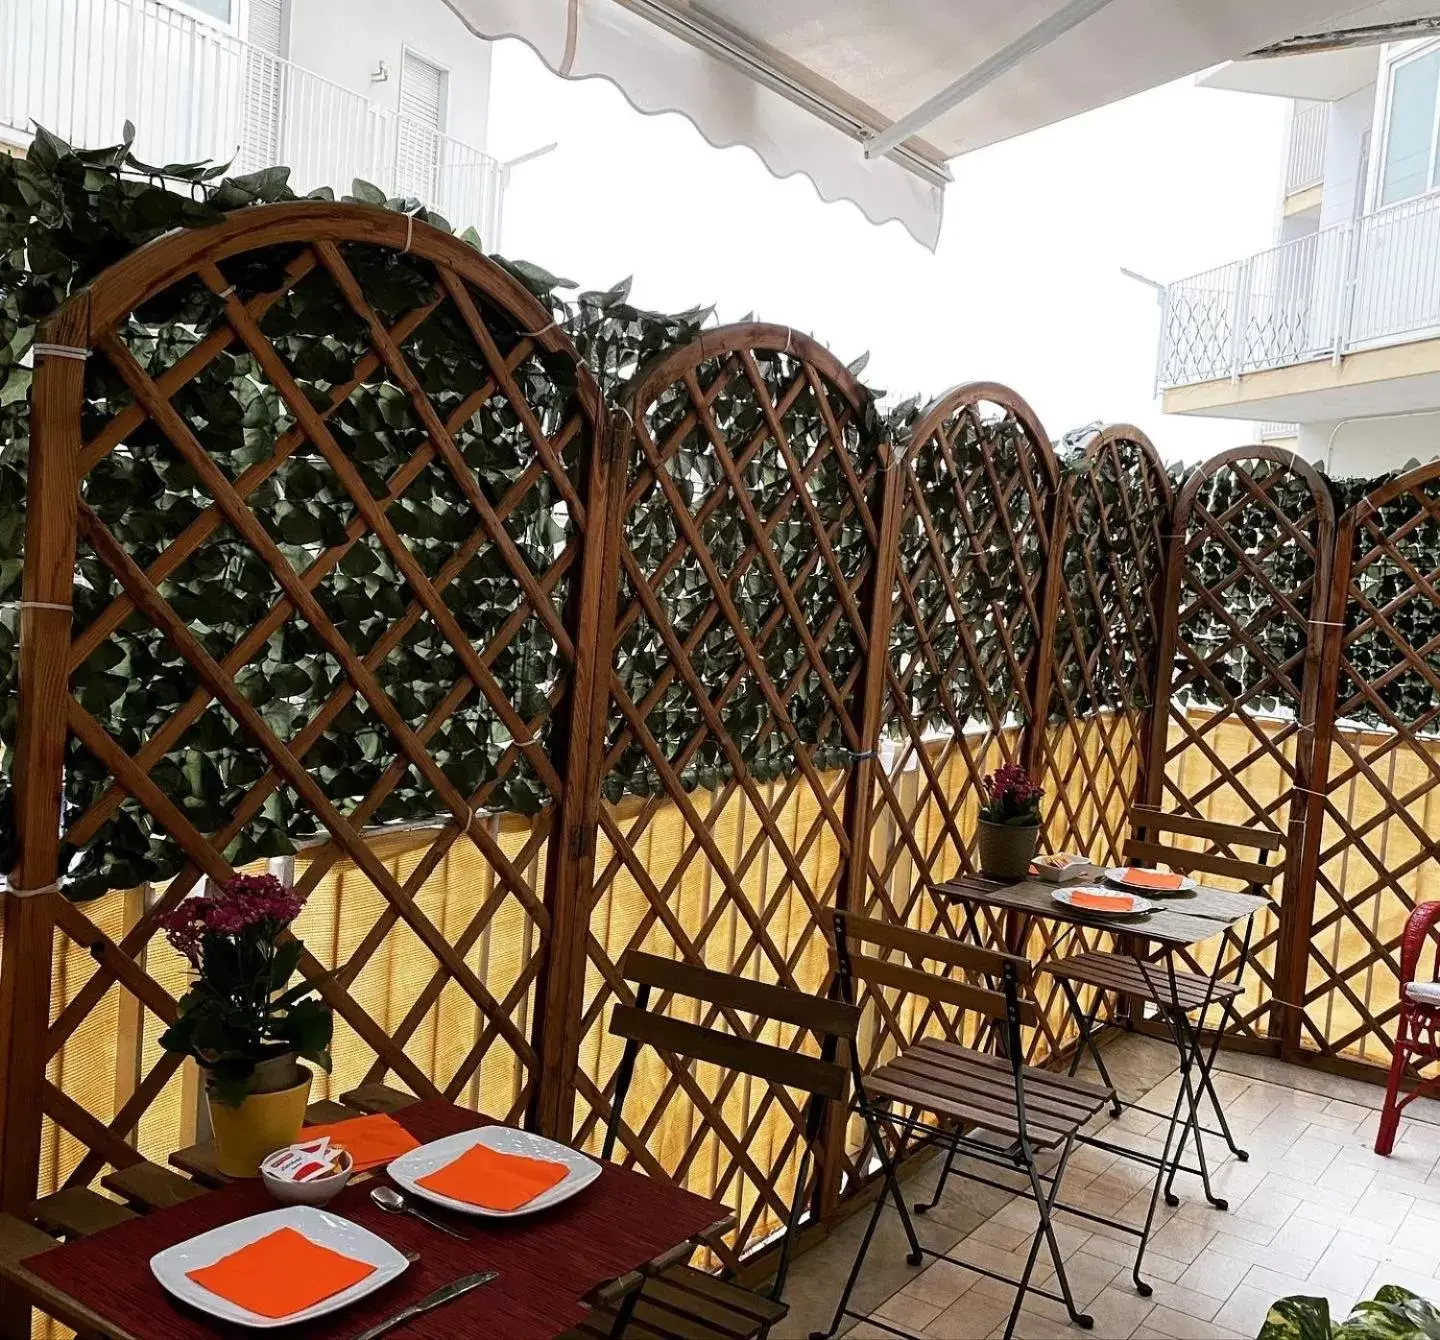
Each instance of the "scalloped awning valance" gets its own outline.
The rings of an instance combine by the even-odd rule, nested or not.
[[[778,177],[804,172],[825,200],[849,199],[874,223],[896,220],[932,249],[939,235],[948,159],[1295,37],[1327,34],[1388,5],[1440,9],[1436,0],[1121,0],[715,0],[703,5],[687,0],[446,0],[475,33],[485,38],[516,37],[529,43],[555,72],[569,78],[607,77],[640,111],[683,113],[714,146],[749,145]]]

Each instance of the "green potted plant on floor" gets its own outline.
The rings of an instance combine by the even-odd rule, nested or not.
[[[983,779],[986,798],[979,815],[979,855],[981,872],[998,878],[1020,879],[1026,876],[1037,846],[1041,819],[1040,806],[1044,793],[1020,765],[1004,765]]]
[[[165,1049],[194,1058],[206,1076],[205,1088],[218,1167],[229,1176],[255,1177],[264,1155],[295,1141],[303,1122],[313,1072],[298,1063],[302,1058],[329,1070],[332,1017],[308,980],[289,987],[303,950],[302,942],[284,934],[301,910],[303,899],[273,875],[236,875],[213,892],[183,900],[161,920],[169,942],[186,958],[194,974],[190,988],[178,1004],[178,1017],[160,1039]]]

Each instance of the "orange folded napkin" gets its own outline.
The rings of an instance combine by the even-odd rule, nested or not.
[[[337,1122],[304,1128],[299,1136],[302,1142],[327,1136],[336,1144],[343,1146],[353,1159],[356,1173],[387,1164],[399,1156],[419,1147],[421,1142],[388,1114],[373,1114]]]
[[[189,1278],[210,1292],[259,1315],[280,1319],[315,1305],[370,1276],[377,1268],[370,1263],[355,1260],[311,1241],[293,1228],[283,1227],[207,1266],[187,1272]]]
[[[518,1209],[564,1179],[569,1170],[563,1165],[552,1161],[502,1153],[477,1143],[446,1166],[417,1179],[418,1184],[439,1194],[482,1208],[502,1212]]]
[[[1070,902],[1072,906],[1090,910],[1110,912],[1126,912],[1134,909],[1134,899],[1129,896],[1085,891],[1075,891],[1070,894]]]
[[[1120,878],[1125,882],[1144,888],[1155,890],[1180,890],[1185,881],[1181,875],[1138,868],[1126,868],[1120,872]]]

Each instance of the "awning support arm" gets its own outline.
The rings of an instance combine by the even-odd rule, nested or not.
[[[1112,0],[1070,0],[1064,6],[1014,42],[988,58],[968,73],[865,142],[866,158],[883,157],[949,110],[967,100],[1026,59],[1105,7]]]

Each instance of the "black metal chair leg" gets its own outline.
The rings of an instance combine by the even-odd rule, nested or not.
[[[916,1202],[913,1206],[914,1214],[924,1215],[939,1203],[951,1174],[958,1151],[958,1145],[952,1140],[932,1197],[927,1202]]]
[[[822,1331],[811,1331],[809,1340],[829,1340],[839,1328],[848,1313],[848,1305],[885,1205],[886,1196],[883,1189],[876,1198],[875,1206],[865,1232],[857,1249],[855,1258],[828,1328]]]
[[[1238,1146],[1229,1125],[1220,1099],[1212,1081],[1212,1072],[1228,1022],[1233,1018],[1238,1019],[1233,998],[1223,1001],[1219,1026],[1214,1034],[1207,1054],[1202,1058],[1198,1058],[1203,1090],[1207,1093],[1223,1137],[1233,1156],[1242,1163],[1249,1160],[1249,1152]]]
[[[1173,1192],[1173,1182],[1182,1160],[1187,1134],[1193,1130],[1198,1164],[1204,1194],[1208,1202],[1215,1208],[1222,1211],[1228,1210],[1228,1200],[1215,1195],[1211,1184],[1199,1114],[1199,1091],[1191,1082],[1191,1068],[1193,1061],[1182,1061],[1181,1074],[1181,1092],[1187,1103],[1188,1118],[1181,1136],[1180,1147],[1167,1179],[1166,1200],[1171,1207],[1179,1203]],[[1176,1025],[1183,1050],[1182,1054],[1193,1058],[1201,1051],[1201,1044],[1183,1011],[1176,1011]]]
[[[1048,1244],[1066,1307],[1072,1322],[1083,1329],[1091,1329],[1094,1324],[1093,1317],[1080,1312],[1075,1302],[1058,1242],[1053,1232],[1052,1215],[1058,1199],[1061,1182],[1073,1147],[1073,1136],[1065,1143],[1055,1170],[1049,1193],[1045,1192],[1033,1159],[1025,1165],[1040,1216],[1039,1232],[1043,1234]]]
[[[1150,1235],[1170,1160],[1170,1150],[1175,1138],[1175,1130],[1179,1119],[1184,1097],[1183,1090],[1177,1094],[1152,1190],[1152,1194],[1145,1222],[1140,1234],[1140,1242],[1132,1268],[1132,1279],[1138,1293],[1143,1297],[1151,1297],[1154,1288],[1142,1279],[1140,1271]]]
[[[1117,1090],[1108,1072],[1093,1034],[1092,1027],[1101,999],[1101,993],[1096,990],[1089,1012],[1083,1011],[1073,985],[1067,978],[1058,978],[1067,1000],[1068,1005],[1077,1022],[1083,1047],[1091,1056],[1104,1083],[1111,1091],[1111,1115],[1117,1118],[1121,1115],[1122,1109]],[[1069,1072],[1072,1077],[1076,1074],[1081,1051],[1077,1047]]]

